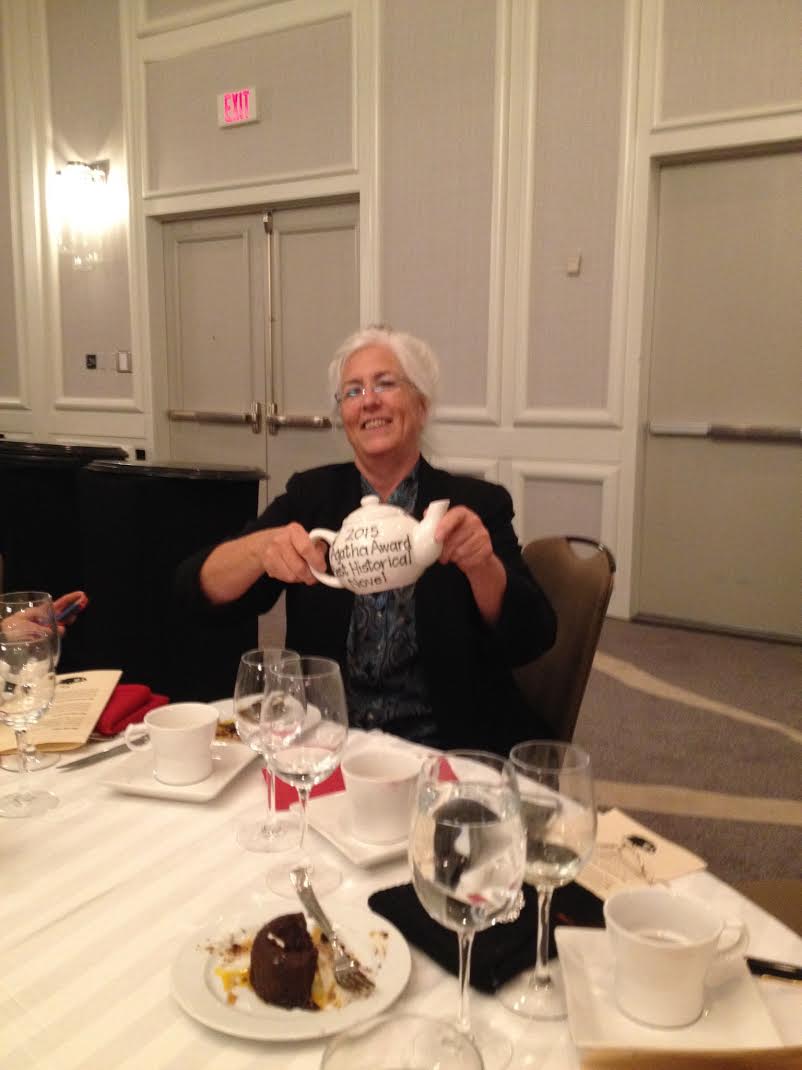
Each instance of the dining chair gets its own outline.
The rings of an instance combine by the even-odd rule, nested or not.
[[[616,566],[614,556],[607,547],[595,540],[580,536],[551,536],[533,540],[523,549],[523,558],[533,576],[550,601],[557,617],[557,635],[553,647],[537,660],[515,670],[516,681],[527,702],[552,729],[554,738],[568,742],[572,739],[605,615],[613,589]]]

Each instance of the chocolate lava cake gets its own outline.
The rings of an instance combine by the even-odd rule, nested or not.
[[[250,982],[257,995],[266,1002],[288,1008],[312,1008],[311,991],[316,969],[318,953],[308,932],[305,917],[301,912],[277,917],[262,927],[255,937],[251,951],[250,972]]]

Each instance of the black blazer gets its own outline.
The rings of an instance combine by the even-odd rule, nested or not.
[[[507,586],[498,623],[490,628],[481,618],[465,575],[454,565],[434,564],[418,579],[415,595],[417,638],[441,745],[448,747],[480,747],[506,754],[515,741],[550,736],[548,727],[527,705],[514,683],[509,669],[533,660],[553,645],[557,623],[550,605],[525,566],[512,525],[513,510],[509,493],[497,484],[436,469],[421,458],[418,496],[414,512],[419,520],[430,501],[447,497],[452,505],[465,505],[478,514],[489,531],[494,550],[507,570]],[[286,589],[286,645],[300,653],[328,656],[346,666],[346,645],[354,594],[322,585],[287,584],[264,576],[234,606],[222,607],[222,615],[267,612]],[[285,493],[276,498],[261,515],[245,527],[240,535],[297,521],[308,531],[317,526],[338,530],[346,516],[360,505],[361,489],[360,473],[352,462],[313,469],[290,477]],[[178,577],[179,593],[199,607],[210,608],[201,591],[198,575],[209,549],[182,564]]]

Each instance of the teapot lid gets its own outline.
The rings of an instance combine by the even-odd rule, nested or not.
[[[400,508],[392,504],[382,503],[377,495],[367,495],[362,497],[360,507],[346,517],[344,523],[364,521],[364,514],[367,510],[371,519],[382,519],[408,515]]]

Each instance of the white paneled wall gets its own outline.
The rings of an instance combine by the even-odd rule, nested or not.
[[[3,37],[2,85],[8,154],[0,184],[0,236],[14,280],[1,299],[0,431],[46,439],[154,444],[155,414],[165,402],[161,222],[173,218],[349,197],[360,199],[361,318],[384,319],[428,338],[444,360],[439,404],[428,434],[430,451],[440,464],[503,482],[513,495],[522,540],[560,529],[603,539],[619,558],[613,611],[627,616],[638,601],[632,579],[637,552],[644,390],[648,369],[658,161],[731,152],[802,138],[797,52],[802,0],[414,0],[125,0],[117,6],[102,0],[0,0]],[[116,274],[64,280],[48,225],[47,188],[57,157],[71,150],[99,157],[104,149],[129,186],[129,225],[121,229]],[[102,330],[129,339],[135,363],[124,397],[91,381],[75,362]],[[255,83],[260,91],[261,122],[238,130],[218,130],[216,94]],[[85,109],[60,87],[73,69],[99,80]],[[119,55],[106,40],[103,65],[92,63],[114,17],[119,20]],[[124,133],[124,146],[102,143],[100,127]]]

